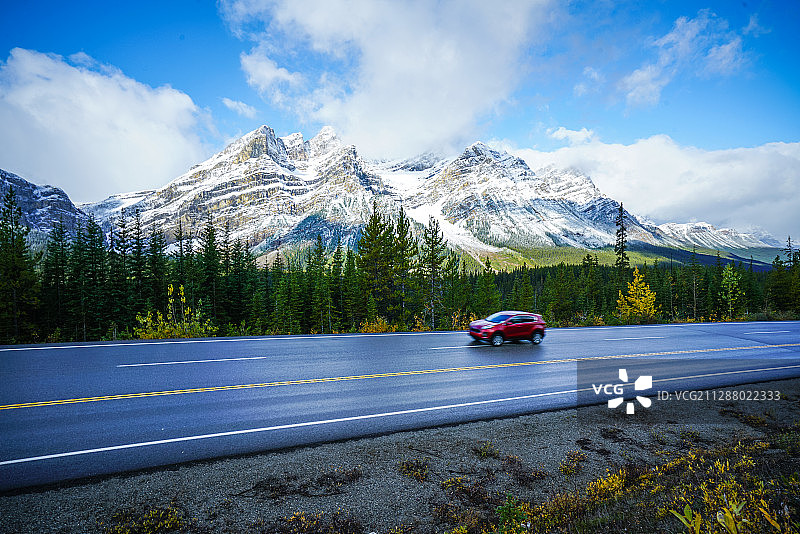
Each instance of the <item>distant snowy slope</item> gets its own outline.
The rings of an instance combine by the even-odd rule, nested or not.
[[[733,249],[755,247],[781,247],[781,243],[765,233],[741,233],[729,228],[718,229],[710,224],[704,222],[680,224],[676,223],[668,223],[657,226],[659,230],[664,233],[663,243],[683,247],[692,245],[713,250],[718,249]]]

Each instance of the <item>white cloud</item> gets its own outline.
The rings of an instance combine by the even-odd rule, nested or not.
[[[604,77],[600,71],[592,67],[588,66],[584,68],[583,73],[584,80],[576,84],[573,89],[574,96],[583,96],[589,93],[595,93],[599,90],[599,86],[604,82]]]
[[[283,83],[287,83],[291,85],[296,85],[302,82],[302,76],[297,73],[291,73],[285,68],[280,67],[271,59],[267,56],[265,50],[261,47],[255,47],[248,53],[242,53],[240,57],[242,69],[246,73],[248,84],[257,89],[261,93],[268,93],[276,86]]]
[[[63,188],[74,201],[95,201],[114,193],[158,186],[181,173],[204,156],[205,151],[196,133],[203,120],[202,114],[189,96],[168,86],[153,88],[127,77],[114,67],[99,64],[86,54],[73,55],[70,62],[60,56],[15,48],[0,66],[0,155],[0,166],[38,183],[49,183]]]
[[[707,73],[714,74],[729,75],[739,70],[745,62],[745,57],[742,50],[742,41],[740,37],[734,37],[730,42],[714,46],[709,51],[707,55]]]
[[[643,107],[656,105],[660,100],[663,89],[677,77],[683,73],[700,76],[719,75],[730,75],[738,71],[745,63],[742,39],[734,33],[729,31],[727,21],[718,17],[709,10],[704,9],[694,18],[681,17],[676,20],[671,31],[662,37],[652,42],[657,57],[653,60],[643,63],[641,67],[621,79],[618,87],[625,95],[628,106]]]
[[[224,96],[222,99],[223,104],[229,109],[244,117],[249,118],[255,118],[257,111],[254,107],[250,106],[243,102],[230,99]]]
[[[797,208],[797,200],[800,196],[800,143],[771,143],[756,147],[709,151],[677,145],[669,136],[659,135],[640,140],[630,145],[608,144],[597,141],[546,152],[525,149],[514,152],[534,169],[550,164],[565,167],[574,167],[587,174],[604,193],[624,203],[631,212],[643,214],[659,223],[703,220],[720,227],[732,227],[743,230],[753,227],[764,227],[781,242],[788,235],[800,235],[800,212]]]
[[[647,106],[656,104],[660,101],[661,92],[671,79],[671,75],[665,73],[663,68],[656,65],[646,65],[638,69],[621,80],[621,87],[626,94],[626,99],[629,106]]]
[[[742,31],[744,35],[751,35],[754,37],[758,37],[765,34],[770,33],[770,29],[762,27],[759,22],[757,14],[752,14],[749,19],[748,24]]]
[[[549,136],[554,139],[561,140],[566,140],[571,145],[576,145],[586,143],[591,141],[594,139],[595,135],[594,131],[585,129],[585,127],[580,130],[569,130],[562,126],[557,129],[548,131]]]
[[[222,3],[222,11],[237,31],[253,26],[254,21],[260,21],[265,31],[258,35],[255,51],[243,56],[243,67],[251,84],[273,100],[294,110],[305,120],[331,124],[346,138],[368,154],[385,156],[406,155],[443,145],[460,143],[475,139],[481,121],[508,101],[526,71],[526,47],[539,35],[549,16],[547,0],[510,1],[502,4],[463,0],[390,2],[367,2],[352,0],[334,0],[323,2],[235,0]],[[320,76],[304,76],[308,87],[287,87],[275,92],[275,84],[296,75],[287,66],[300,47],[309,49],[321,59],[315,66],[323,71]],[[282,56],[276,49],[282,44],[287,50]]]

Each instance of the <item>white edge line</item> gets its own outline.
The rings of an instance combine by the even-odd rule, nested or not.
[[[258,357],[251,357],[229,358],[217,359],[201,360],[181,361],[161,362],[126,364],[121,364],[116,366],[117,368],[136,367],[171,365],[218,362],[253,360],[258,360],[267,359],[267,356],[262,356]]]
[[[755,373],[753,372],[769,371],[784,370],[789,369],[800,368],[800,365],[792,365],[786,366],[768,368],[756,369],[722,372],[698,375],[694,375],[682,377],[677,377],[653,380],[653,382],[665,382],[686,379],[704,378],[709,377],[731,375],[736,374]],[[724,386],[728,388],[733,386]]]
[[[453,349],[476,348],[484,348],[491,347],[491,345],[483,344],[479,344],[481,345],[475,344],[477,345],[467,345],[455,346],[435,347],[431,347],[427,350],[440,350]]]
[[[752,332],[747,332],[741,333],[741,335],[745,335],[764,334],[769,334],[786,333],[790,333],[791,331],[786,330],[784,331],[772,331]]]
[[[83,450],[10,460],[0,462],[0,466],[105,452],[165,444],[256,433],[321,425],[411,414],[513,401],[591,391],[592,387],[579,389],[542,393],[498,399],[494,399],[397,411],[340,418],[272,426],[266,427],[175,438]],[[652,382],[665,382],[669,381],[758,372],[762,372],[800,368],[800,364],[780,367],[723,372],[655,380]]]
[[[612,338],[606,338],[603,340],[608,341],[628,340],[651,339],[664,339],[667,337],[663,336],[646,336],[644,337],[634,337]]]
[[[105,347],[161,345],[202,343],[250,342],[298,339],[337,339],[376,336],[408,336],[431,335],[463,335],[468,331],[460,331],[374,333],[370,334],[343,334],[310,336],[288,335],[282,336],[226,339],[206,339],[176,340],[152,342],[120,343],[48,346],[30,347],[12,347],[0,348],[0,352],[13,351],[44,350],[71,349]],[[700,326],[710,327],[717,326],[731,326],[735,325],[744,326],[758,324],[770,324],[774,325],[777,321],[755,321],[751,322],[689,323],[646,325],[627,325],[621,326],[553,328],[551,332],[578,330],[594,331],[616,329],[659,328],[676,328]],[[796,323],[799,321],[784,321],[783,323]]]
[[[798,321],[748,321],[746,322],[730,322],[708,323],[676,323],[666,324],[644,325],[629,325],[613,326],[591,327],[575,327],[553,328],[553,332],[560,331],[585,330],[594,331],[616,329],[632,329],[655,328],[672,328],[695,327],[733,326],[747,326],[761,324],[765,325],[792,324],[798,323]]]
[[[466,331],[447,331],[445,332],[411,332],[377,333],[359,334],[302,336],[298,335],[290,335],[271,337],[237,338],[231,339],[201,339],[157,341],[145,341],[125,343],[117,343],[74,345],[44,346],[32,347],[18,347],[0,348],[0,352],[11,351],[46,350],[117,347],[122,346],[147,346],[181,344],[210,343],[255,342],[282,340],[313,339],[338,339],[368,337],[375,337],[441,335],[464,335]]]

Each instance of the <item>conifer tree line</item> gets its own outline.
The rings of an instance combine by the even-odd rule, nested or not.
[[[625,297],[636,307],[634,288],[639,288],[656,310],[647,321],[718,320],[729,318],[792,318],[800,314],[800,254],[789,241],[769,272],[754,272],[751,266],[718,262],[704,267],[695,259],[687,264],[640,266],[634,273],[625,254],[624,211],[620,210],[616,265],[600,265],[596,257],[588,252],[581,264],[540,267],[521,266],[509,271],[495,271],[488,256],[479,270],[470,269],[460,256],[449,249],[436,219],[432,218],[420,232],[412,232],[412,222],[401,208],[396,215],[386,215],[374,206],[354,251],[340,244],[327,250],[320,235],[306,253],[287,258],[278,253],[267,266],[259,266],[245,243],[231,238],[230,227],[218,228],[210,217],[201,229],[186,228],[179,220],[174,230],[174,245],[168,253],[165,234],[156,226],[144,232],[139,212],[122,212],[107,237],[93,218],[71,236],[60,223],[51,231],[45,252],[34,255],[25,241],[29,230],[20,223],[21,213],[11,189],[4,197],[0,221],[0,343],[95,340],[140,337],[149,314],[172,318],[190,313],[213,328],[199,331],[219,335],[246,335],[442,329],[465,329],[470,321],[506,308],[541,313],[551,326],[571,324],[616,324],[633,319],[621,312]],[[176,305],[187,308],[176,314]]]

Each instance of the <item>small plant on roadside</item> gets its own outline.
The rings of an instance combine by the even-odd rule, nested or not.
[[[203,319],[202,314],[188,306],[182,285],[178,287],[177,298],[172,283],[168,287],[168,312],[165,318],[160,311],[148,311],[145,315],[137,314],[136,319],[139,325],[133,328],[134,336],[140,339],[164,339],[209,337],[216,334],[217,328],[211,325],[210,319]]]
[[[387,333],[394,332],[398,329],[395,325],[389,324],[387,320],[384,317],[378,316],[372,321],[367,320],[360,325],[359,331],[362,333]]]
[[[320,534],[325,533],[348,534],[362,534],[364,529],[360,521],[347,512],[337,511],[331,514],[326,514],[322,512],[313,513],[297,512],[292,515],[277,522],[267,525],[260,532],[274,534]]]
[[[494,444],[490,441],[486,441],[478,443],[480,444],[472,449],[479,457],[483,459],[490,458],[499,458],[500,452]]]
[[[421,482],[427,480],[429,473],[429,461],[428,457],[423,459],[414,459],[401,461],[398,466],[398,469],[401,474],[408,477],[413,478]]]
[[[788,454],[792,456],[800,456],[800,431],[796,430],[792,430],[778,434],[771,442],[772,445],[777,448],[782,449]]]
[[[506,472],[510,475],[520,484],[524,486],[531,486],[535,481],[543,479],[549,476],[547,472],[540,468],[530,468],[526,466],[518,456],[509,455],[503,458],[503,462]]]
[[[505,503],[495,509],[499,517],[499,523],[497,531],[498,534],[521,534],[527,531],[530,525],[526,511],[526,507],[510,494],[507,494]]]
[[[581,470],[582,464],[587,459],[587,455],[582,451],[574,450],[569,452],[568,452],[564,459],[559,466],[559,470],[564,476],[568,477],[573,476]]]
[[[105,534],[150,534],[174,532],[181,530],[188,526],[188,522],[181,511],[172,503],[167,507],[159,507],[144,511],[126,510],[113,515],[109,525],[100,524],[104,529]]]

